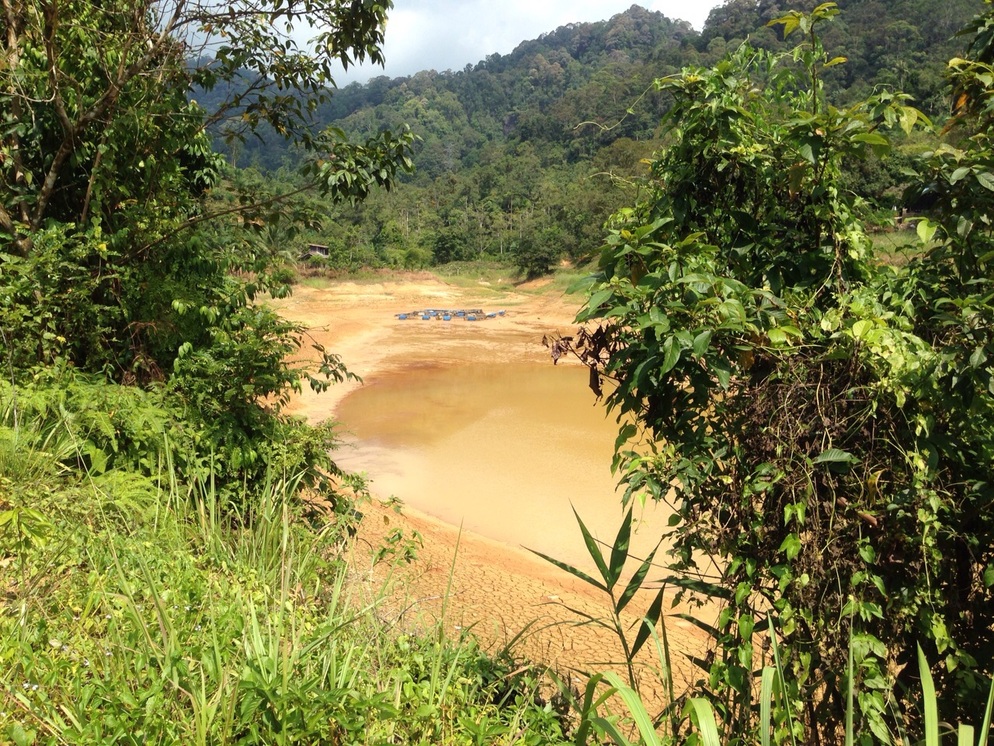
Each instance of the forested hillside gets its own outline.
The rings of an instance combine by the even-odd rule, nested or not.
[[[494,54],[460,71],[423,71],[407,78],[379,78],[345,87],[317,111],[317,120],[363,136],[407,123],[419,139],[415,153],[416,173],[391,194],[377,195],[359,210],[341,209],[297,241],[329,244],[332,264],[339,266],[384,265],[416,267],[481,257],[512,258],[531,274],[540,273],[560,258],[580,259],[598,246],[602,224],[634,187],[644,160],[659,146],[660,122],[670,102],[652,83],[687,66],[710,66],[748,37],[757,48],[788,51],[779,29],[765,25],[792,9],[811,10],[812,1],[730,0],[712,11],[702,32],[638,6],[599,23],[570,24],[519,45],[510,55]],[[929,117],[942,121],[949,110],[943,91],[945,63],[962,50],[956,33],[984,6],[979,0],[905,0],[887,4],[872,0],[845,0],[838,4],[842,12],[823,32],[826,49],[847,61],[826,70],[826,93],[838,106],[859,99],[880,86],[906,91]],[[885,172],[870,161],[852,166],[850,186],[882,207],[893,207],[899,192],[899,166]],[[232,144],[227,152],[232,163],[273,172],[296,161],[275,137]]]

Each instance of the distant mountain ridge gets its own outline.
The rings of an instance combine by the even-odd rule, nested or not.
[[[793,9],[811,10],[816,0],[730,0],[712,11],[702,32],[637,5],[602,22],[569,24],[520,44],[509,55],[494,54],[458,72],[425,71],[399,78],[380,77],[347,86],[316,112],[319,125],[333,124],[355,138],[407,123],[419,139],[415,155],[416,172],[391,193],[376,193],[359,208],[329,207],[327,225],[309,238],[330,247],[335,266],[396,265],[412,268],[456,260],[513,255],[532,272],[565,256],[579,262],[599,246],[606,217],[631,200],[647,160],[660,145],[660,123],[668,103],[654,88],[653,81],[689,66],[711,66],[748,37],[755,46],[787,51],[799,38],[781,39],[782,31],[766,24]],[[839,17],[819,28],[828,51],[849,61],[825,71],[827,95],[839,105],[867,96],[877,86],[897,87],[911,93],[930,116],[940,122],[948,113],[944,75],[947,59],[962,52],[963,41],[954,34],[985,7],[981,0],[841,0]],[[852,188],[885,208],[899,190],[899,175],[869,162],[852,165]],[[231,157],[240,165],[257,165],[270,171],[295,160],[275,137],[262,142],[248,141]]]
[[[701,34],[684,21],[675,21],[637,5],[602,22],[568,24],[521,43],[509,55],[494,54],[457,72],[425,70],[407,77],[376,77],[364,84],[353,83],[337,91],[331,102],[317,110],[318,125],[333,124],[358,135],[407,122],[423,140],[418,160],[422,175],[435,176],[460,164],[471,165],[483,145],[527,140],[561,147],[566,159],[590,158],[600,148],[620,138],[651,139],[666,105],[650,88],[654,79],[676,72],[688,65],[709,65],[747,37],[760,47],[786,48],[777,31],[765,24],[793,9],[808,10],[816,3],[793,0],[730,0],[712,11]],[[886,84],[907,90],[932,115],[943,113],[943,71],[947,60],[960,49],[954,33],[983,7],[983,0],[839,0],[840,17],[822,28],[827,48],[850,60],[832,71],[827,81],[834,95],[843,99],[865,96],[875,85]],[[263,143],[248,143],[241,157],[270,169],[280,165],[287,153],[273,138]]]

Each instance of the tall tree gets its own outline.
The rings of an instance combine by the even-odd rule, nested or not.
[[[32,270],[43,309],[51,298],[49,335],[34,352],[40,361],[68,351],[75,363],[90,367],[117,361],[130,347],[132,360],[145,352],[134,345],[168,317],[175,298],[161,297],[153,310],[144,294],[155,289],[155,278],[185,279],[192,289],[205,263],[213,265],[214,278],[242,260],[188,232],[213,216],[203,196],[220,179],[222,163],[212,152],[206,128],[222,121],[229,136],[240,137],[262,125],[310,148],[321,159],[310,162],[306,187],[321,186],[336,199],[360,200],[374,184],[389,185],[397,169],[406,167],[407,138],[387,134],[351,144],[339,130],[320,137],[309,130],[309,111],[330,95],[333,66],[365,59],[381,62],[380,44],[389,3],[306,0],[232,3],[222,11],[213,3],[195,0],[117,0],[96,4],[80,0],[2,0],[0,75],[0,234],[6,239],[3,260],[21,266],[44,264],[49,275],[61,282],[45,283],[41,271]],[[210,115],[187,97],[195,87],[222,93]],[[247,214],[257,207],[248,199],[226,211]],[[306,48],[295,38],[307,27],[317,34]],[[64,340],[60,352],[44,349],[54,339]],[[58,304],[75,303],[73,311]]]
[[[237,216],[244,227],[265,227],[280,218],[281,206],[292,193],[318,187],[335,201],[359,202],[375,185],[390,187],[399,171],[409,169],[410,134],[386,131],[352,143],[341,130],[313,133],[309,113],[332,93],[334,67],[366,59],[382,61],[380,46],[389,3],[359,0],[236,0],[223,8],[208,0],[0,0],[0,327],[7,363],[16,368],[64,363],[132,384],[165,380],[204,417],[222,460],[236,471],[259,461],[260,434],[274,424],[263,403],[278,408],[305,379],[318,388],[345,374],[336,357],[323,350],[318,376],[287,364],[287,356],[302,344],[301,329],[251,302],[259,291],[286,292],[285,277],[269,271],[275,252],[265,241],[234,242],[214,219]],[[309,151],[302,179],[288,191],[261,198],[250,188],[225,202],[211,193],[223,175],[224,162],[214,153],[206,130],[214,124],[235,139],[265,126]],[[213,94],[210,114],[188,98],[194,90]],[[296,40],[310,28],[315,36],[307,45]]]

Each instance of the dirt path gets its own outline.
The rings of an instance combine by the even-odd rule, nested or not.
[[[443,613],[450,630],[472,629],[485,644],[501,646],[526,629],[515,649],[521,654],[561,668],[594,669],[622,658],[617,640],[595,625],[576,626],[577,610],[599,617],[606,612],[606,599],[598,592],[521,549],[464,531],[405,506],[400,513],[376,500],[365,507],[361,546],[378,547],[398,528],[406,538],[418,534],[423,541],[414,562],[391,570],[386,562],[373,569],[368,558],[359,558],[356,564],[381,584],[389,573],[394,591],[384,613],[410,625],[428,624]],[[456,366],[482,355],[491,362],[548,360],[538,342],[544,334],[570,330],[579,299],[533,288],[456,287],[425,276],[393,277],[373,282],[338,281],[322,289],[298,287],[291,299],[279,303],[284,314],[309,326],[314,340],[341,355],[348,368],[369,383],[381,375],[426,364]],[[683,654],[700,655],[704,641],[696,626],[671,614],[666,625],[678,685],[700,674]],[[467,322],[441,327],[442,322],[399,322],[393,314],[424,307],[505,309],[507,313],[497,320],[482,322],[470,331]],[[320,396],[307,392],[294,403],[297,411],[316,421],[335,416],[336,407],[359,384],[343,384]],[[636,625],[650,598],[635,598],[625,622]],[[649,645],[643,658],[648,682],[657,666]],[[576,532],[575,525],[549,528]]]

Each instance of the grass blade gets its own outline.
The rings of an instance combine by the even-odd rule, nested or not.
[[[596,728],[610,736],[618,746],[633,746],[633,744],[620,732],[615,724],[604,718],[600,717],[592,718],[592,723]]]
[[[720,746],[720,739],[713,709],[709,702],[700,698],[692,698],[689,702],[688,707],[693,709],[696,718],[699,733],[703,746]]]
[[[770,746],[770,740],[772,725],[772,709],[776,671],[772,666],[765,666],[762,672],[761,679],[760,706],[760,728],[761,746]]]
[[[974,732],[973,726],[961,723],[958,729],[958,741],[957,739],[958,746],[973,746]]]
[[[769,624],[769,632],[774,660],[777,673],[777,681],[780,687],[781,694],[787,691],[786,683],[783,672],[784,670],[779,651],[779,646],[771,617],[768,614]],[[796,739],[794,733],[793,717],[789,706],[785,706],[784,710],[787,716],[791,743],[796,746]]]
[[[992,710],[994,710],[994,680],[992,680],[991,687],[988,698],[978,746],[987,746],[989,734],[991,726],[992,714]]]
[[[919,669],[921,680],[923,702],[925,721],[925,746],[939,746],[939,736],[937,703],[934,685],[927,660],[919,644],[917,649]]]
[[[847,669],[847,693],[845,731],[845,746],[853,746],[854,742],[854,686],[855,674],[854,657],[852,639],[852,628],[850,619],[850,639],[848,652]]]
[[[620,677],[615,673],[610,671],[603,674],[604,679],[611,684],[630,712],[644,743],[648,746],[662,746],[652,721],[640,697],[636,691],[623,683]]]

